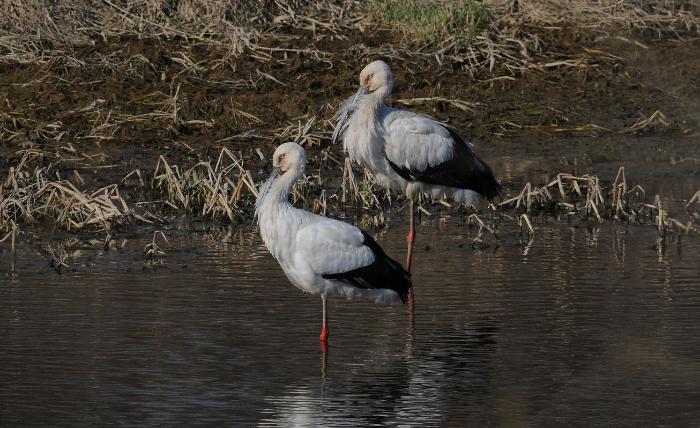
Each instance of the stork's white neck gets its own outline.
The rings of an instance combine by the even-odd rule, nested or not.
[[[261,188],[256,205],[256,215],[259,217],[276,205],[287,205],[291,206],[288,199],[294,185],[299,178],[303,173],[305,169],[303,163],[275,177],[271,177]]]
[[[263,240],[267,248],[276,259],[281,261],[281,256],[283,252],[293,247],[293,243],[289,242],[293,233],[299,226],[301,222],[300,210],[295,209],[289,201],[289,196],[295,183],[304,171],[304,165],[300,165],[279,176],[270,178],[261,188],[256,205],[255,214],[257,218]]]

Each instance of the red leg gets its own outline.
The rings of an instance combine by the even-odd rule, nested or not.
[[[326,297],[322,296],[323,313],[322,330],[319,337],[320,341],[321,357],[322,362],[321,369],[321,378],[325,379],[327,370],[328,358],[328,333],[327,318],[326,301]]]
[[[407,236],[407,248],[406,271],[410,273],[411,269],[412,253],[415,240],[415,228],[414,207],[414,203],[411,197],[409,204],[409,230]]]
[[[322,329],[319,338],[321,342],[326,343],[329,335],[327,321],[327,311],[326,296],[322,296]]]
[[[410,273],[411,271],[412,253],[415,240],[415,222],[414,203],[412,197],[409,202],[409,229],[407,237],[407,250],[406,271]],[[408,306],[409,314],[410,319],[413,320],[414,294],[412,286],[409,290],[407,302]]]

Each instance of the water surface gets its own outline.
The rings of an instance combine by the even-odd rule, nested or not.
[[[409,425],[587,426],[650,425],[691,426],[700,424],[700,324],[697,320],[700,303],[700,244],[697,239],[669,240],[664,248],[656,248],[656,230],[646,226],[632,227],[610,224],[590,229],[561,223],[539,227],[533,242],[510,233],[499,243],[487,238],[485,248],[472,250],[470,232],[460,217],[424,220],[419,228],[414,277],[417,298],[413,325],[409,322],[405,307],[387,307],[361,301],[330,301],[331,340],[326,354],[319,347],[320,300],[294,289],[265,250],[254,228],[229,232],[169,230],[168,256],[148,261],[142,255],[145,233],[120,241],[108,251],[81,241],[69,243],[73,270],[59,276],[30,248],[20,248],[17,277],[7,276],[8,254],[3,248],[0,298],[0,426],[51,425],[91,426],[104,423],[161,425],[362,426]],[[403,259],[406,227],[398,218],[376,236],[389,254]]]

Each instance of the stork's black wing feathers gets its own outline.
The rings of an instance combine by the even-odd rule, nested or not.
[[[501,184],[497,181],[488,165],[476,156],[463,139],[453,130],[446,127],[453,140],[453,156],[448,160],[440,164],[429,167],[422,171],[397,165],[387,158],[392,169],[403,178],[408,181],[418,181],[431,184],[471,190],[475,191],[490,200],[497,196],[501,190]]]
[[[399,295],[403,303],[406,303],[408,292],[412,286],[409,273],[397,262],[389,257],[372,237],[362,230],[364,239],[363,244],[371,249],[375,258],[371,264],[344,273],[326,274],[321,275],[323,278],[336,280],[359,288],[368,289],[379,289],[381,288],[393,290]]]

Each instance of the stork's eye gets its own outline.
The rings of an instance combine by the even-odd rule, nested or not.
[[[373,76],[373,74],[369,74],[367,78],[367,80],[371,80]]]
[[[283,154],[280,154],[278,158],[278,163],[281,163],[283,160],[285,156],[284,152]]]

